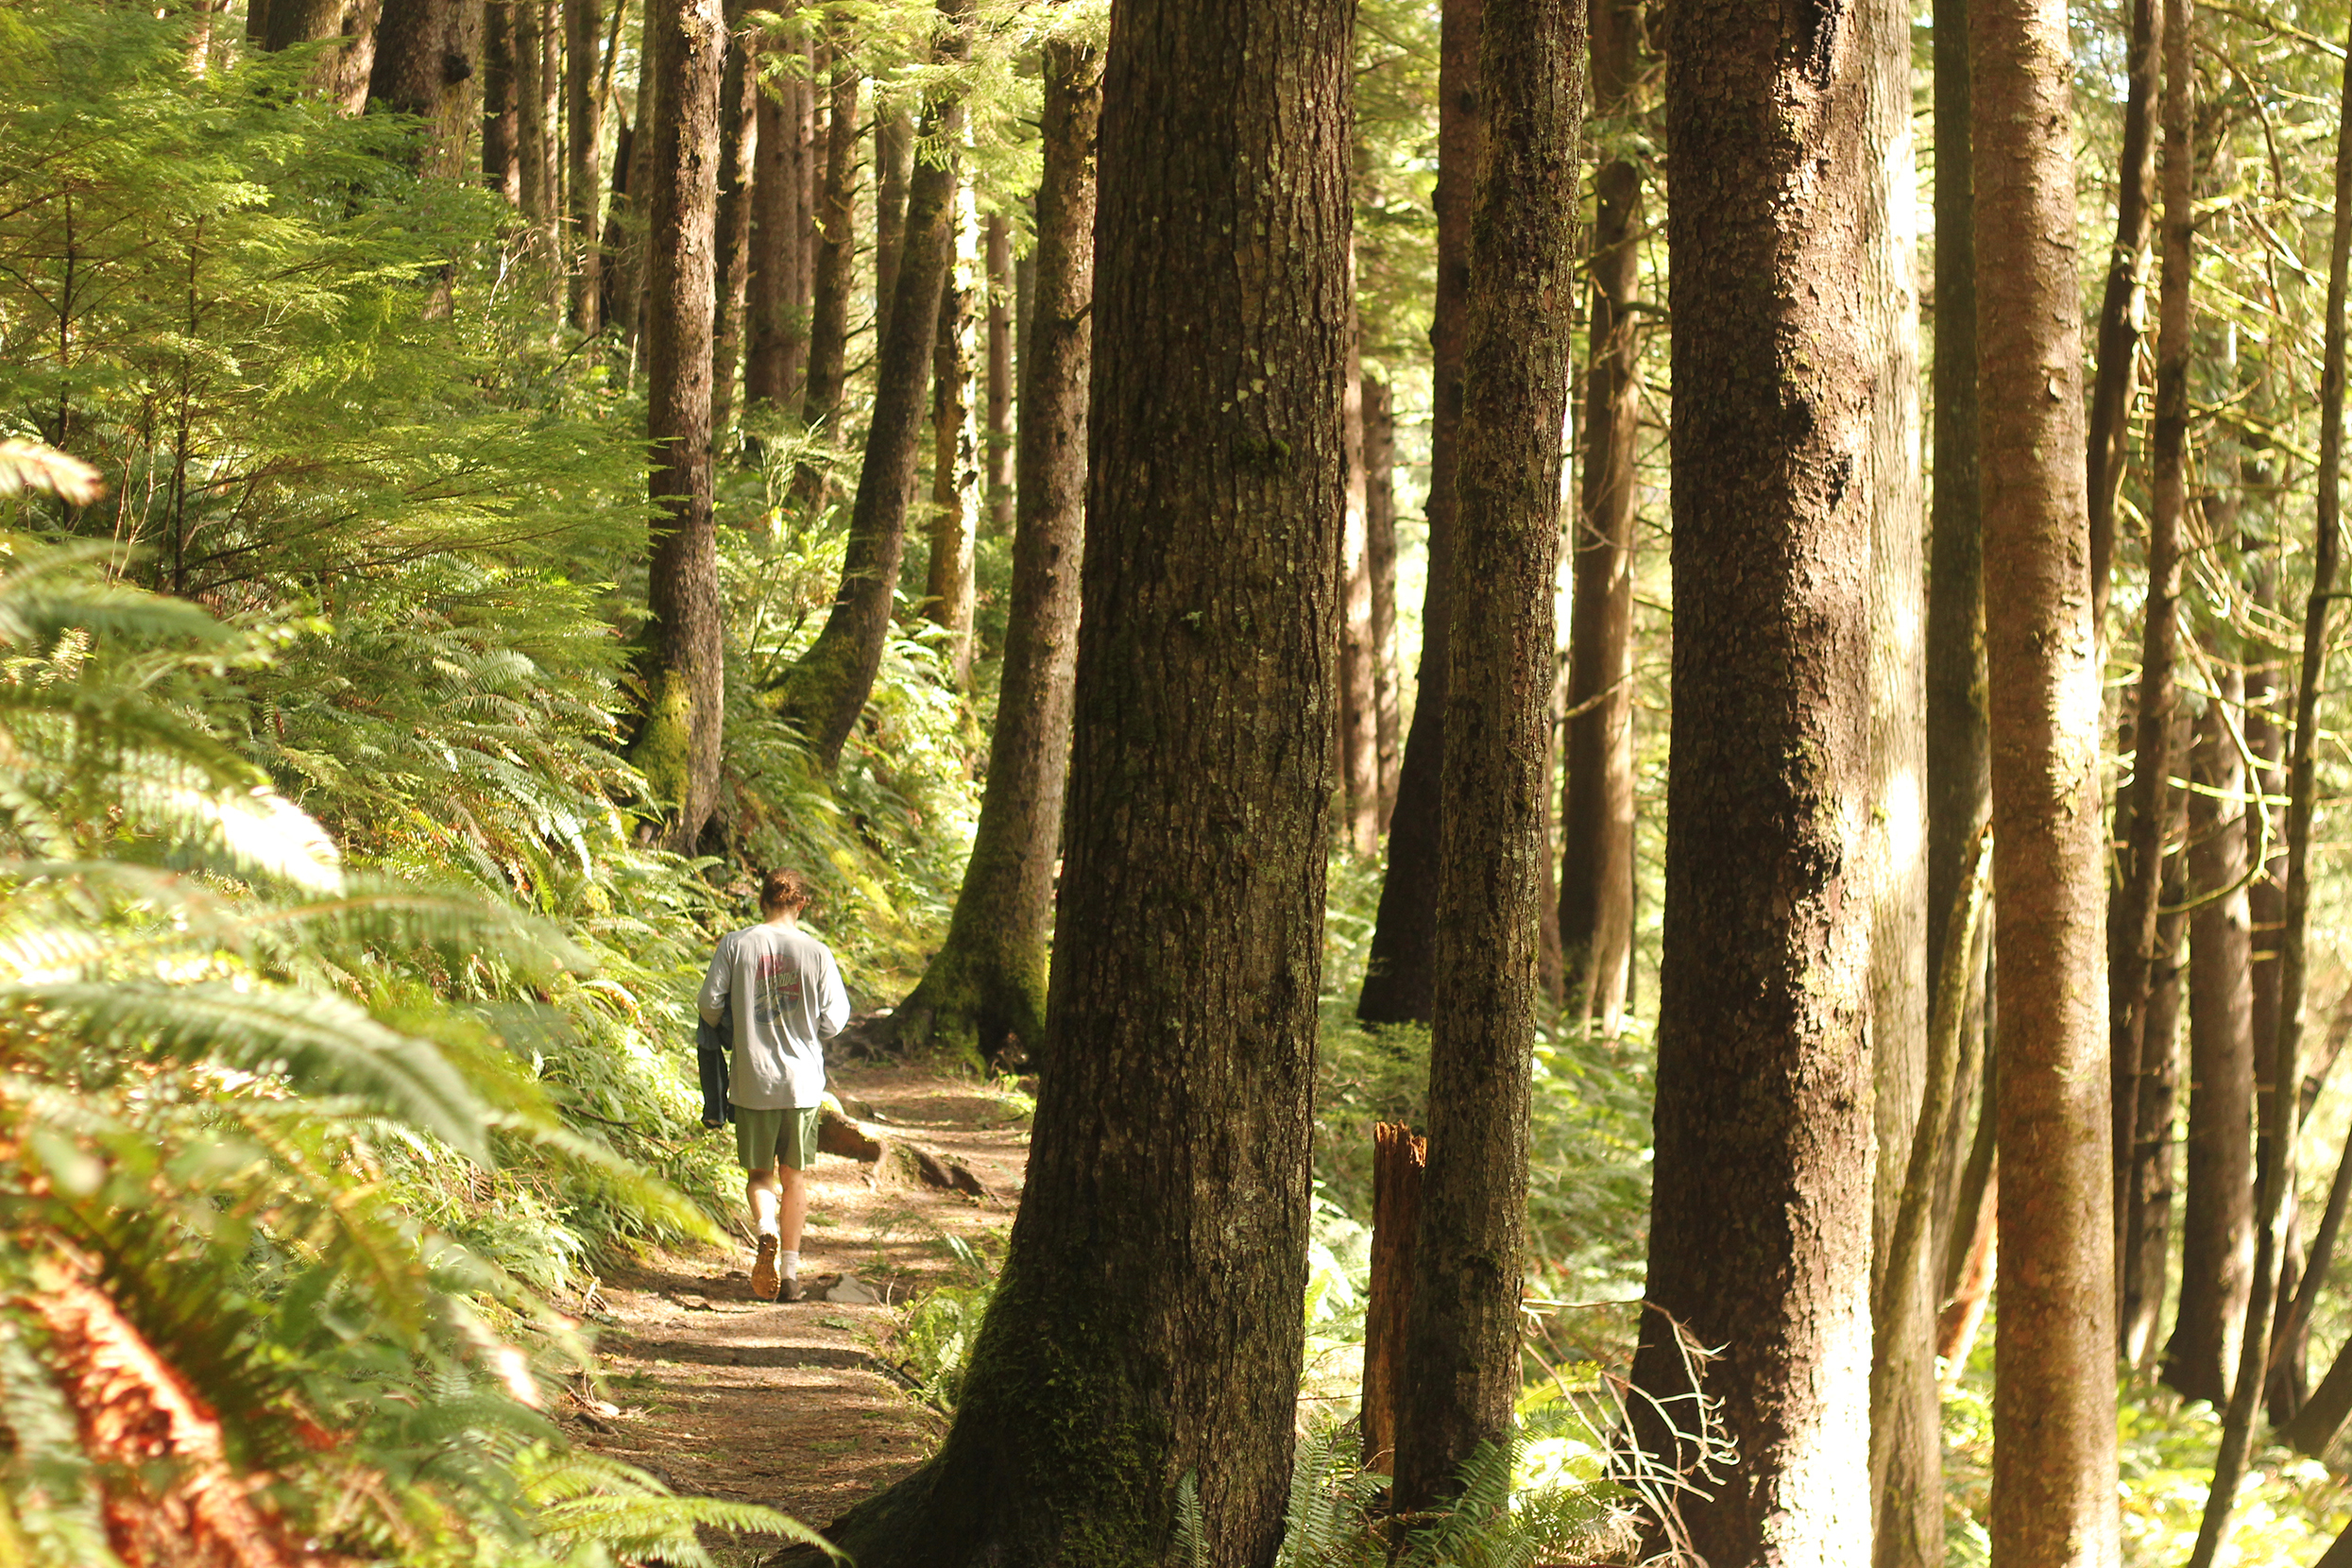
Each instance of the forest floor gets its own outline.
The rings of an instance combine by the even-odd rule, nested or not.
[[[1026,1167],[1029,1133],[1026,1097],[910,1067],[848,1065],[833,1068],[830,1087],[870,1133],[963,1166],[988,1190],[985,1198],[927,1185],[900,1163],[822,1154],[811,1175],[811,1203],[799,1270],[810,1295],[799,1304],[760,1303],[750,1294],[750,1247],[654,1253],[605,1271],[587,1304],[605,1384],[602,1396],[584,1389],[566,1401],[562,1419],[579,1444],[645,1469],[678,1491],[774,1507],[818,1529],[928,1457],[946,1431],[946,1418],[915,1396],[894,1341],[911,1303],[944,1285],[973,1285],[977,1276],[946,1238],[955,1236],[993,1262],[1000,1260]],[[780,1543],[773,1538],[705,1536],[726,1568],[754,1563]]]

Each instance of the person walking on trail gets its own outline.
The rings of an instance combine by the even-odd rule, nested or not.
[[[734,1047],[728,1092],[758,1249],[751,1283],[755,1298],[797,1302],[806,1294],[798,1279],[799,1245],[809,1204],[806,1173],[815,1163],[826,1080],[823,1042],[842,1031],[850,1016],[848,1000],[833,953],[797,924],[811,896],[798,873],[778,869],[765,874],[758,894],[764,922],[723,936],[698,996],[701,1017],[715,1025],[731,1011]]]

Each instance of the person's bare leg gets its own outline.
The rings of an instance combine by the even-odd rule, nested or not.
[[[757,1255],[751,1277],[753,1296],[760,1300],[774,1300],[779,1289],[779,1194],[775,1167],[748,1173],[745,1185],[746,1200],[751,1212],[757,1245]],[[800,1223],[794,1219],[795,1241]]]
[[[779,1160],[774,1173],[778,1188],[778,1228],[783,1251],[788,1254],[796,1255],[799,1250],[810,1202],[807,1173]]]

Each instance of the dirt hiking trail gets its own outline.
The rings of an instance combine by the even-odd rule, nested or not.
[[[580,1445],[644,1468],[678,1491],[775,1507],[816,1528],[913,1468],[934,1449],[947,1423],[895,1372],[893,1336],[910,1302],[943,1285],[974,1283],[946,1238],[953,1236],[999,1262],[1028,1159],[1029,1120],[1022,1096],[905,1066],[836,1065],[829,1085],[869,1134],[938,1156],[934,1167],[962,1165],[987,1196],[929,1185],[905,1158],[867,1161],[824,1152],[811,1174],[811,1204],[799,1270],[811,1293],[800,1304],[758,1303],[750,1293],[751,1247],[657,1253],[605,1272],[587,1302],[606,1387],[603,1399],[583,1390],[563,1402],[562,1420]],[[754,1563],[782,1543],[774,1538],[706,1536],[717,1559],[730,1568]],[[843,1294],[870,1301],[824,1299],[839,1275],[853,1277]]]

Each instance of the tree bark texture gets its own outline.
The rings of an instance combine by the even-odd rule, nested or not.
[[[720,98],[721,156],[714,235],[714,316],[711,378],[711,428],[714,444],[724,444],[736,409],[736,383],[742,356],[751,260],[750,230],[758,141],[758,64],[754,40],[744,25],[746,0],[724,0],[729,38]]]
[[[832,62],[823,172],[815,218],[818,239],[810,293],[808,366],[802,410],[803,422],[812,428],[832,418],[844,391],[849,323],[849,303],[856,249],[855,200],[859,78],[847,49],[837,43]]]
[[[1269,1562],[1282,1537],[1301,1360],[1321,926],[1331,804],[1336,561],[1341,518],[1340,373],[1345,349],[1352,47],[1346,0],[1123,0],[1113,24],[1104,93],[1086,552],[1065,875],[1029,1184],[952,1429],[930,1464],[828,1533],[862,1565],[1166,1561],[1182,1492],[1197,1496],[1201,1561],[1226,1568]],[[892,315],[894,343],[917,325],[912,250]]]
[[[808,325],[799,313],[799,300],[809,290],[800,276],[802,250],[797,231],[799,175],[793,101],[806,87],[790,74],[770,84],[759,95],[756,111],[758,124],[751,202],[750,265],[746,287],[745,403],[778,410],[788,407],[801,381]]]
[[[986,391],[983,434],[984,481],[989,530],[994,537],[1008,534],[1016,523],[1014,491],[1016,451],[1013,426],[1014,393],[1013,351],[1015,281],[1013,267],[1010,220],[997,212],[986,217],[983,227],[983,260],[986,283]]]
[[[877,103],[874,131],[876,153],[876,338],[878,345],[888,338],[889,314],[897,294],[896,281],[903,255],[914,139],[913,122],[904,110]]]
[[[1969,20],[1985,561],[1996,927],[1999,1196],[2002,1307],[1997,1327],[1991,1543],[1998,1559],[2052,1568],[2112,1568],[2120,1553],[2113,1359],[2115,1307],[2105,1029],[2100,988],[2105,916],[2098,640],[2086,590],[2090,571],[2081,401],[2071,142],[2050,128],[2071,126],[2071,59],[2064,0],[1972,0]]]
[[[1641,169],[1622,151],[1596,171],[1579,510],[1572,538],[1575,582],[1571,617],[1559,912],[1563,989],[1570,1017],[1594,1020],[1613,1038],[1624,1009],[1632,939],[1634,766],[1632,741],[1632,544],[1637,507],[1634,460],[1641,390],[1639,372],[1639,241],[1644,222]],[[1616,123],[1639,111],[1638,90],[1643,71],[1642,0],[1604,0],[1592,6],[1591,69],[1595,115],[1607,123],[1603,145],[1623,145],[1632,130]]]
[[[2145,1019],[2156,953],[2167,791],[2170,787],[2183,516],[2186,506],[2193,175],[2193,87],[2188,63],[2187,12],[2180,0],[2165,0],[2164,36],[2167,83],[2163,106],[2163,254],[2147,559],[2149,578],[2142,620],[2141,665],[2134,729],[2136,744],[2122,887],[2110,913],[2109,1014],[2115,1198],[2119,1265],[2128,1256],[2129,1194]]]
[[[714,234],[721,133],[719,98],[728,30],[718,0],[651,0],[645,15],[659,89],[659,111],[652,120],[647,200],[649,274],[643,324],[648,379],[649,492],[656,520],[648,575],[649,618],[642,638],[643,712],[631,756],[670,814],[665,840],[678,853],[693,853],[718,804],[724,673],[712,513],[710,397]]]
[[[1361,398],[1365,452],[1367,557],[1372,600],[1370,631],[1374,656],[1375,724],[1379,787],[1379,831],[1387,833],[1397,788],[1402,736],[1400,677],[1397,645],[1396,536],[1394,493],[1395,427],[1390,385],[1383,377],[1368,373],[1362,378]]]
[[[2156,122],[2163,38],[2164,0],[2135,0],[2126,64],[2127,85],[2118,180],[2116,237],[2109,255],[2100,314],[2087,459],[2093,624],[2103,638],[2109,591],[2114,514],[2128,459],[2128,437],[2155,192]]]
[[[1674,693],[1648,1303],[1632,1377],[1656,1410],[1637,1415],[1634,1433],[1656,1465],[1680,1469],[1695,1457],[1677,1435],[1700,1424],[1675,1324],[1723,1355],[1704,1373],[1740,1462],[1682,1508],[1691,1548],[1712,1562],[1866,1563],[1871,1551],[1871,1468],[1858,1416],[1869,1408],[1872,1123],[1871,948],[1879,872],[1863,827],[1874,804],[1871,656],[1879,447],[1884,434],[1886,188],[1865,165],[1893,150],[1879,144],[1883,58],[1908,31],[1900,7],[1678,0],[1665,20],[1674,409]]]
[[[543,246],[553,211],[552,174],[549,143],[554,128],[549,124],[541,78],[543,9],[538,0],[513,0],[510,9],[512,24],[513,87],[517,105],[517,153],[521,211],[528,224],[534,248]],[[540,262],[551,265],[554,259],[541,253]]]
[[[980,477],[972,417],[972,294],[961,267],[951,266],[939,306],[932,370],[932,479],[924,617],[947,633],[946,675],[959,690],[969,687],[975,605],[975,554]]]
[[[1378,854],[1380,827],[1375,649],[1372,629],[1372,585],[1370,551],[1359,323],[1351,329],[1343,429],[1348,469],[1345,526],[1339,566],[1344,618],[1341,639],[1338,744],[1344,803],[1341,838],[1353,852],[1367,857]]]
[[[384,0],[376,32],[376,44],[367,94],[368,102],[423,118],[427,126],[418,169],[428,175],[454,179],[463,177],[473,122],[478,114],[477,71],[483,30],[483,0]]]
[[[2200,719],[2189,818],[2190,890],[2199,903],[2191,918],[2190,1084],[2181,1283],[2174,1326],[2164,1355],[2163,1380],[2187,1397],[2224,1406],[2235,1375],[2253,1269],[2255,1048],[2251,1031],[2251,922],[2245,891],[2246,849],[2239,820],[2245,778],[2231,724],[2242,680],[2231,668],[2223,678],[2223,692]]]
[[[902,263],[887,337],[878,360],[875,401],[852,510],[841,591],[815,642],[785,677],[779,710],[800,728],[821,768],[831,772],[866,705],[891,627],[891,609],[904,551],[907,518],[913,493],[941,299],[954,261],[955,170],[945,162],[919,163],[911,181]],[[925,113],[924,139],[947,146],[959,140],[964,113],[960,99],[936,99]],[[962,57],[968,0],[940,0],[944,55]]]
[[[1374,1125],[1373,1228],[1367,1289],[1360,1411],[1364,1469],[1385,1476],[1393,1474],[1398,1429],[1398,1398],[1405,1367],[1405,1333],[1414,1284],[1413,1260],[1426,1153],[1426,1139],[1413,1134],[1407,1125],[1383,1122]]]
[[[1527,1184],[1528,1101],[1537,997],[1537,929],[1546,860],[1547,739],[1557,673],[1553,614],[1574,289],[1573,252],[1585,43],[1581,0],[1485,0],[1479,78],[1488,85],[1485,146],[1475,191],[1464,354],[1445,739],[1426,1170],[1423,1183],[1397,1430],[1394,1502],[1401,1512],[1425,1508],[1455,1491],[1458,1470],[1481,1445],[1508,1442],[1521,1380],[1519,1324]]]
[[[1042,1058],[1054,885],[1069,748],[1072,681],[1080,610],[1079,583],[1084,538],[1085,442],[1095,209],[1094,150],[1099,115],[1102,62],[1099,50],[1058,41],[1047,44],[1044,59],[1043,169],[1036,205],[1036,305],[1022,364],[1018,502],[1003,666],[980,822],[946,939],[916,989],[896,1011],[901,1039],[936,1046],[958,1057],[985,1062],[1014,1042]]]
[[[594,333],[602,327],[599,312],[601,285],[599,163],[603,130],[602,97],[598,91],[599,39],[602,28],[601,0],[563,0],[566,33],[565,117],[567,154],[566,203],[571,239],[568,305],[571,326],[583,333]]]
[[[1450,634],[1457,441],[1463,397],[1462,369],[1473,187],[1482,158],[1484,118],[1478,56],[1483,0],[1442,0],[1439,78],[1436,291],[1430,334],[1432,392],[1426,586],[1415,707],[1406,740],[1389,828],[1389,856],[1356,1015],[1366,1023],[1429,1022],[1433,1002],[1447,646]]]
[[[1977,452],[1976,311],[1967,34],[1968,0],[1939,0],[1934,11],[1934,257],[1933,474],[1925,654],[1926,973],[1942,975],[1945,928],[1989,807],[1984,636],[1981,485]],[[1956,1201],[1983,1077],[1982,968],[1971,969],[1966,1042],[1940,1158],[1933,1255],[1939,1260],[1951,1255]]]
[[[611,325],[617,361],[632,374],[641,356],[641,328],[647,264],[647,197],[652,182],[653,126],[659,115],[659,81],[655,69],[655,50],[640,45],[640,63],[633,123],[624,126],[616,146],[615,201],[606,228],[606,250],[612,281],[607,288],[603,315]]]

